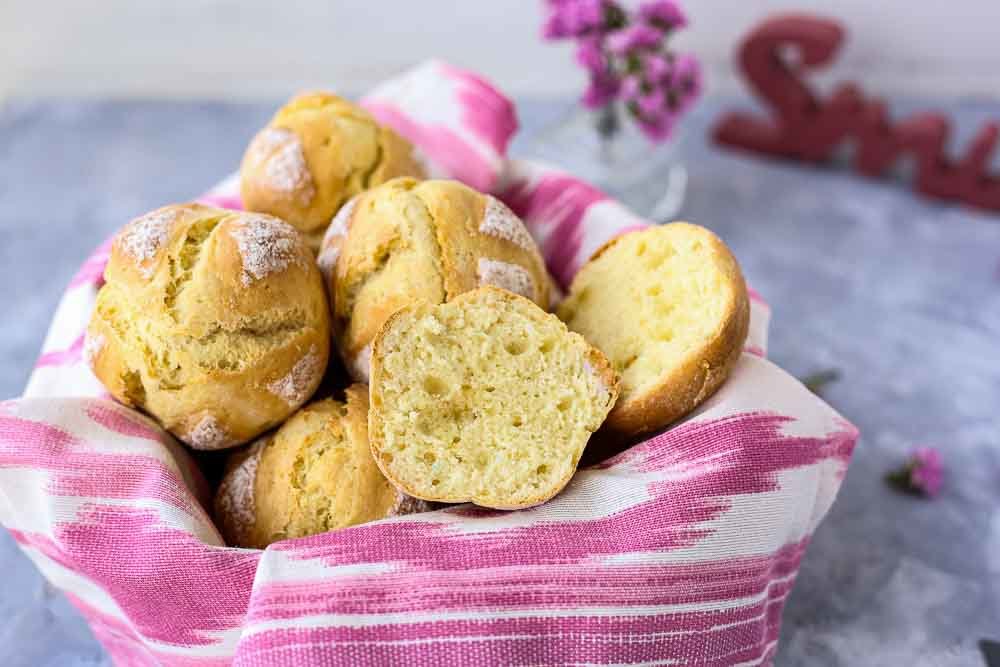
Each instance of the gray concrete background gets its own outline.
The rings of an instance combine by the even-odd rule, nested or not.
[[[691,118],[685,149],[691,184],[682,217],[712,227],[732,245],[750,281],[773,305],[770,357],[797,376],[836,366],[844,377],[824,392],[829,402],[861,429],[862,437],[838,501],[814,538],[786,611],[777,665],[981,665],[976,642],[1000,634],[1000,217],[921,200],[899,185],[862,180],[845,171],[828,171],[752,159],[710,147],[704,139],[707,125],[722,106],[710,99]],[[86,102],[11,102],[0,110],[0,308],[4,315],[0,338],[0,397],[16,396],[22,389],[59,295],[89,250],[134,215],[163,204],[193,197],[235,166],[250,135],[269,117],[273,104]],[[48,587],[4,531],[0,531],[0,665],[105,665],[107,661],[83,622],[61,594]],[[889,491],[881,477],[919,443],[940,447],[948,470],[942,497],[927,501]],[[530,134],[562,113],[567,100],[528,100],[521,107],[523,132],[513,151],[522,154]],[[951,104],[964,138],[986,118],[1000,116],[1000,105]],[[898,103],[896,109],[927,106]]]

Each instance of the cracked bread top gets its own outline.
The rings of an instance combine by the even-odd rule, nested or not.
[[[285,222],[267,215],[229,211],[193,204],[168,206],[131,221],[116,237],[88,331],[88,339],[101,341],[88,357],[95,374],[117,400],[150,413],[180,439],[199,449],[220,449],[248,441],[283,420],[310,397],[323,377],[329,356],[329,314],[321,277],[301,234]]]
[[[275,431],[263,437],[250,447],[231,454],[215,500],[216,518],[229,545],[262,549],[278,540],[302,537],[391,517],[430,510],[429,504],[406,495],[393,486],[380,471],[371,455],[368,437],[368,386],[354,385],[345,390],[345,401],[326,399],[312,402],[297,412]]]
[[[246,150],[241,167],[241,196],[247,210],[269,213],[288,221],[305,235],[311,248],[316,249],[327,226],[340,207],[356,194],[398,176],[423,176],[423,170],[413,157],[411,145],[392,130],[379,124],[363,109],[331,93],[311,92],[296,96],[277,112],[268,125],[255,136]]]
[[[498,200],[455,181],[397,178],[360,195],[347,204],[326,233],[319,256],[332,300],[335,328],[341,353],[355,380],[366,381],[371,341],[384,322],[398,309],[417,303],[438,304],[486,284],[524,296],[545,309],[549,298],[549,278],[539,251],[520,219]]]

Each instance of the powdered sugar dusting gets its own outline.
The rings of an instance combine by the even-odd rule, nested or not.
[[[315,187],[305,159],[301,141],[295,133],[285,128],[269,127],[261,131],[255,138],[250,148],[252,161],[263,164],[263,175],[268,186],[275,191],[307,207],[315,195]]]
[[[241,280],[244,286],[248,286],[254,281],[285,270],[291,265],[302,262],[301,242],[297,232],[292,226],[277,218],[263,215],[244,215],[239,223],[230,229],[230,234],[237,243],[243,263],[243,270]]]
[[[225,476],[220,485],[218,496],[218,508],[220,519],[228,528],[228,538],[235,541],[237,545],[244,546],[248,545],[250,532],[256,521],[254,489],[260,455],[267,440],[262,438],[254,443],[248,451],[246,457]]]
[[[308,397],[310,390],[314,387],[315,381],[322,372],[320,358],[313,345],[306,355],[301,358],[293,367],[286,376],[268,385],[268,390],[285,400],[291,406],[297,406],[302,404]]]
[[[83,357],[88,366],[93,367],[97,356],[106,344],[106,338],[101,334],[96,334],[92,335],[88,332],[85,337],[83,349]]]
[[[319,267],[325,278],[329,281],[335,269],[340,252],[342,240],[348,233],[350,219],[357,204],[359,197],[357,194],[341,207],[333,218],[325,233],[321,246],[322,249],[317,259]]]
[[[200,450],[212,450],[224,448],[233,444],[227,432],[213,415],[207,413],[190,432],[185,440],[194,448]]]
[[[370,344],[365,346],[349,364],[349,370],[354,380],[361,382],[367,383],[370,375],[370,367],[372,351]]]
[[[179,215],[178,210],[171,208],[164,208],[152,212],[131,221],[121,232],[118,239],[119,247],[139,264],[139,271],[144,277],[148,278],[152,276],[155,266],[144,266],[149,260],[153,259],[159,250],[168,239],[172,225]]]
[[[341,207],[333,218],[325,233],[323,241],[324,246],[333,239],[337,237],[343,237],[347,235],[350,219],[360,197],[356,195],[343,205]]]
[[[339,244],[326,247],[322,250],[317,258],[317,263],[320,271],[328,283],[332,277],[333,273],[336,268],[337,261],[339,258],[340,248]]]
[[[487,201],[482,221],[479,228],[480,232],[511,242],[526,250],[532,250],[536,248],[534,241],[521,220],[504,204],[492,196],[487,196]]]
[[[506,262],[484,258],[480,258],[478,263],[477,274],[480,286],[487,285],[495,286],[523,296],[530,299],[534,299],[535,293],[535,283],[529,272],[521,266]]]

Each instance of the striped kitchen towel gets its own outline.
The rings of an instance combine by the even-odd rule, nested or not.
[[[226,547],[206,510],[209,489],[188,452],[150,419],[111,401],[88,369],[83,335],[109,254],[106,243],[81,268],[61,301],[23,397],[0,404],[0,520],[47,578],[79,608],[108,652],[121,665],[415,665],[697,664],[702,665],[769,664],[776,650],[782,610],[812,534],[830,507],[844,476],[857,435],[855,428],[765,356],[769,308],[755,293],[746,352],[723,388],[686,420],[597,466],[580,471],[561,495],[541,506],[509,513],[466,506],[390,519],[303,539],[281,541],[262,551]],[[506,159],[506,146],[518,123],[512,103],[482,78],[443,63],[429,62],[379,87],[361,101],[374,115],[412,141],[434,174],[458,179],[502,198],[522,217],[539,242],[552,273],[564,287],[591,252],[610,237],[647,224],[585,182],[541,164]],[[209,204],[239,208],[238,180],[231,176],[201,198]]]

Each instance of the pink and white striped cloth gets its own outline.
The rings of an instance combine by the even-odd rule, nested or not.
[[[755,295],[748,347],[729,382],[693,416],[599,466],[580,471],[562,494],[540,507],[514,512],[486,511],[467,506],[387,520],[308,538],[280,542],[263,551],[227,548],[206,511],[209,490],[185,449],[149,419],[111,401],[87,368],[82,335],[109,255],[106,243],[80,268],[60,304],[24,397],[0,403],[0,520],[47,578],[79,608],[118,665],[415,665],[696,664],[701,665],[768,664],[774,656],[783,608],[810,537],[834,500],[858,435],[853,426],[764,356],[769,310]],[[524,218],[542,248],[552,272],[564,285],[598,244],[644,222],[584,182],[542,165],[505,159],[506,145],[517,125],[512,103],[478,76],[433,61],[377,88],[362,104],[413,142],[435,172],[496,193]],[[237,180],[230,178],[204,196],[203,201],[238,208]]]

